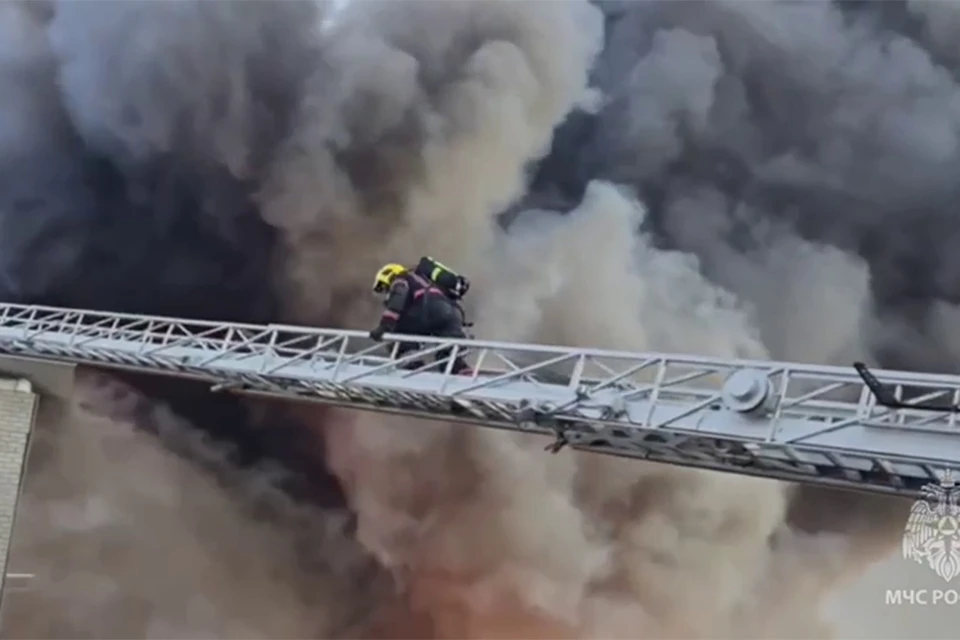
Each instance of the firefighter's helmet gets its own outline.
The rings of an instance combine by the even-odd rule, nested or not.
[[[380,268],[375,277],[373,288],[374,293],[381,294],[387,291],[391,286],[397,277],[408,270],[402,265],[394,263],[389,263]]]

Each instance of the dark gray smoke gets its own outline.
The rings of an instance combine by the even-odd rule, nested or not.
[[[140,20],[144,6],[126,3],[61,4],[48,27],[52,51],[28,27],[11,33],[5,45],[2,110],[2,266],[3,298],[20,301],[242,319],[268,319],[274,306],[269,282],[270,228],[258,218],[252,196],[257,186],[255,176],[268,158],[296,104],[298,88],[309,70],[301,36],[319,21],[312,3],[296,3],[281,13],[260,2],[246,5],[251,15],[240,23],[224,3],[164,3],[150,10],[153,22]],[[172,61],[157,52],[177,46],[184,50]],[[96,53],[86,46],[89,37],[105,38]]]
[[[263,172],[302,98],[303,83],[317,65],[315,32],[324,16],[320,3],[294,1],[278,11],[272,3],[5,3],[0,10],[0,299],[6,301],[262,323],[279,319],[272,263],[276,235],[259,215],[256,195]],[[105,637],[226,635],[267,636],[335,633],[364,619],[365,596],[340,604],[323,592],[378,581],[361,553],[343,537],[343,495],[322,464],[322,442],[277,407],[245,404],[176,382],[131,377],[131,382],[193,422],[187,426],[166,408],[137,400],[131,410],[116,410],[134,395],[92,397],[83,385],[78,405],[62,428],[41,425],[30,466],[32,473],[23,503],[14,563],[36,577],[29,593],[5,599],[4,634],[19,637]],[[198,466],[184,468],[138,431],[144,431]],[[277,532],[254,533],[258,519],[272,523]],[[304,516],[308,504],[326,509],[316,516]],[[198,426],[206,439],[182,433]],[[217,547],[231,558],[210,554]]]
[[[608,16],[607,44],[594,78],[606,97],[598,114],[573,116],[558,132],[553,151],[534,179],[534,191],[560,192],[575,203],[589,179],[602,178],[633,186],[650,207],[649,224],[660,244],[698,254],[705,274],[750,302],[762,304],[763,293],[751,274],[783,260],[778,251],[795,239],[840,249],[867,262],[873,322],[864,328],[866,347],[882,364],[906,368],[953,369],[958,364],[954,350],[941,348],[951,338],[940,330],[937,318],[960,301],[960,260],[955,249],[960,231],[955,219],[960,167],[960,98],[954,42],[945,36],[960,14],[951,3],[716,2],[602,2]],[[854,300],[838,300],[819,314],[825,327]],[[775,357],[807,357],[795,349],[788,350],[767,338]],[[768,338],[779,330],[768,320],[759,321]],[[810,262],[782,265],[801,272]]]
[[[0,121],[0,300],[173,316],[263,322],[278,318],[271,263],[275,240],[272,228],[260,218],[255,200],[259,175],[282,139],[300,99],[304,81],[317,63],[311,34],[323,17],[319,4],[298,1],[280,12],[261,2],[246,3],[243,17],[225,3],[165,3],[152,5],[99,1],[85,4],[65,3],[46,13],[44,3],[3,6]],[[304,440],[279,423],[270,431],[244,429],[249,420],[245,407],[234,401],[208,397],[173,382],[136,380],[170,399],[177,409],[206,415],[200,424],[215,437],[233,442],[239,462],[252,462],[263,456],[295,458],[296,471],[315,466],[299,460]]]

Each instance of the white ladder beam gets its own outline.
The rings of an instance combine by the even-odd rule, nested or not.
[[[736,473],[911,496],[948,469],[960,474],[960,428],[957,414],[911,407],[895,409],[880,407],[854,368],[816,366],[477,341],[416,338],[429,358],[442,347],[450,347],[476,364],[469,375],[401,368],[388,356],[407,337],[391,336],[381,345],[371,343],[364,332],[275,325],[263,326],[0,304],[0,352],[201,379],[216,389],[341,405],[562,437],[562,442],[579,449]],[[960,402],[960,377],[878,370],[874,375],[899,398]]]

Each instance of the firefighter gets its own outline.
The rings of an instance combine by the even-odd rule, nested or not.
[[[384,296],[384,309],[378,326],[369,333],[372,340],[380,341],[387,332],[448,338],[466,338],[462,311],[454,298],[449,295],[433,281],[399,264],[392,263],[382,267],[375,276],[373,290],[375,294]],[[456,374],[469,370],[469,365],[459,356],[453,363],[452,372]],[[398,356],[419,348],[415,343],[405,343],[400,345]],[[450,355],[452,349],[442,349],[436,353],[436,362],[445,361]]]

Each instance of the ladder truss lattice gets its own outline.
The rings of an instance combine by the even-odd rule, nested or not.
[[[0,353],[200,379],[215,390],[317,402],[552,436],[557,446],[707,469],[878,492],[917,495],[923,485],[938,481],[947,469],[960,476],[960,429],[956,412],[937,412],[913,406],[896,409],[880,406],[855,369],[847,368],[463,340],[416,338],[417,351],[397,358],[398,347],[411,338],[388,335],[383,343],[372,343],[364,332],[279,325],[247,325],[6,304],[0,306]],[[960,405],[960,377],[876,370],[875,377],[907,405],[937,401]],[[435,366],[432,359],[446,350],[466,357],[472,368],[467,374],[451,375],[450,357]]]

